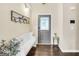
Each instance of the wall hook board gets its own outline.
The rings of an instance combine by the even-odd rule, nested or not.
[[[29,24],[30,18],[23,15],[15,11],[11,10],[11,21],[12,21],[16,23],[18,23]]]

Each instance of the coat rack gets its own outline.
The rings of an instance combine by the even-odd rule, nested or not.
[[[16,12],[16,11],[11,10],[11,21],[16,22],[14,23],[18,23],[29,24],[30,18],[22,15],[21,14]]]

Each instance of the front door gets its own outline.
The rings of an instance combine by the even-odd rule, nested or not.
[[[51,43],[51,15],[39,15],[38,18],[38,43],[42,44],[40,43],[46,44],[50,43],[49,44]]]

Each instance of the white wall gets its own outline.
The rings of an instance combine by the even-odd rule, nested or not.
[[[70,20],[75,20],[76,22],[77,18],[76,11],[78,11],[74,8],[76,8],[76,4],[70,3],[69,4],[67,3],[63,4],[62,3],[63,9],[61,8],[63,13],[63,17],[62,15],[63,21],[63,26],[61,25],[63,28],[62,32],[63,34],[63,39],[60,40],[60,47],[63,52],[75,52],[76,51],[75,46],[76,42],[75,44],[76,40],[76,26],[77,28],[76,23],[74,24],[70,24]],[[61,17],[60,19],[62,20]],[[62,29],[61,26],[60,28]],[[59,35],[61,35],[60,33]]]
[[[76,20],[77,24],[76,27],[77,25],[76,36],[77,36],[76,43],[76,49],[79,53],[79,4],[77,4],[77,22]]]
[[[53,41],[52,40],[54,31],[55,32],[57,32],[57,4],[49,4],[43,5],[38,3],[36,4],[37,3],[32,4],[34,3],[31,4],[32,8],[32,19],[31,17],[32,23],[32,31],[33,31],[35,36],[36,36],[37,39],[38,37],[38,15],[42,14],[46,15],[44,14],[48,15],[46,14],[51,15],[51,45]]]
[[[63,35],[63,4],[59,3],[58,6],[58,18],[57,16],[58,20],[58,23],[57,21],[58,28],[57,33],[59,37],[60,41],[59,40],[59,45],[60,49],[63,49],[64,45],[64,44],[63,40],[64,42]]]
[[[15,10],[17,12],[24,15],[29,16],[29,14],[25,12],[25,8],[24,4],[18,3],[20,4],[16,3],[12,3],[14,4],[10,3],[12,4],[6,3],[4,4],[0,4],[0,39],[10,40],[11,39],[14,37],[18,36],[26,32],[29,32],[31,30],[29,29],[30,25],[28,24],[24,24],[16,23],[11,21],[11,10]]]

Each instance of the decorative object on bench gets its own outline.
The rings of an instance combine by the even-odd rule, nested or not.
[[[59,45],[59,38],[57,34],[58,33],[54,33],[53,41],[53,45]],[[58,44],[55,44],[56,43]]]
[[[18,39],[12,38],[14,39],[9,41],[10,45],[9,44],[8,48],[10,51],[9,55],[11,56],[15,55],[14,56],[19,52],[21,51],[19,50],[18,50],[20,42],[21,41],[16,40]]]
[[[17,39],[13,39],[9,41],[9,45],[8,43],[7,45],[5,40],[2,40],[0,43],[0,56],[14,56],[19,52],[21,51],[19,50],[18,50],[20,42],[20,41],[17,40]]]
[[[21,14],[16,12],[16,11],[11,10],[11,21],[18,23],[19,22],[20,23],[29,24],[30,22],[30,18],[22,15]]]

